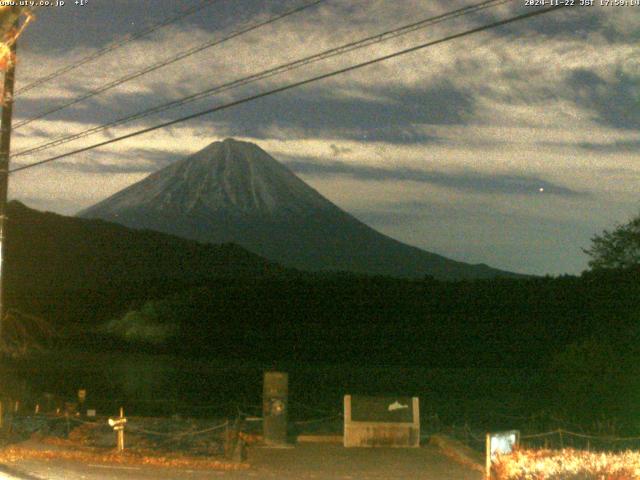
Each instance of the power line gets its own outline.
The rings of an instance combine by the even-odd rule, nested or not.
[[[72,135],[64,136],[34,147],[17,152],[12,157],[16,157],[40,152],[56,146],[106,130],[110,128],[158,113],[208,97],[214,94],[293,70],[312,63],[346,53],[394,38],[437,23],[484,9],[494,7],[515,0],[489,0],[473,5],[462,8],[401,27],[352,42],[291,62],[280,65],[243,78],[228,82],[168,103],[126,116],[103,125],[90,128]]]
[[[14,126],[14,130],[38,120],[102,93],[118,86],[164,67],[170,65],[209,48],[219,45],[229,40],[250,32],[317,5],[326,0],[315,0],[311,2],[289,10],[265,20],[236,31],[220,39],[205,43],[181,52],[176,55],[165,60],[151,65],[141,70],[112,81],[58,106],[37,115],[29,119],[19,122]]]
[[[162,21],[142,31],[126,37],[121,40],[111,44],[69,65],[60,68],[47,75],[40,78],[20,88],[15,92],[14,97],[27,92],[58,77],[76,69],[96,59],[121,47],[136,40],[146,36],[183,19],[207,7],[218,0],[201,0],[199,4],[184,10],[173,16],[169,17]]]
[[[87,129],[74,134],[59,137],[55,139],[27,149],[22,150],[12,155],[12,158],[41,152],[49,149],[123,124],[159,113],[209,97],[215,94],[271,77],[323,60],[392,39],[420,29],[458,17],[514,1],[515,0],[488,0],[469,6],[465,7],[419,21],[320,52],[316,54],[270,68],[249,76],[234,80],[179,99],[130,115],[125,116],[108,123]]]
[[[157,130],[180,123],[246,103],[322,80],[363,68],[381,62],[439,44],[512,23],[545,14],[565,7],[560,5],[536,10],[478,27],[402,50],[367,61],[310,78],[237,100],[193,114],[127,134],[105,141],[23,166],[12,169],[10,173],[21,171],[104,146],[138,136]]]

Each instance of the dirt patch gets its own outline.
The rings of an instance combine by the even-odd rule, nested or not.
[[[444,435],[432,435],[429,442],[440,449],[442,453],[460,464],[477,471],[484,472],[484,469],[482,455],[456,440]]]
[[[226,420],[198,420],[179,418],[129,418],[125,432],[125,452],[115,452],[115,434],[105,418],[90,420],[72,416],[39,416],[34,417],[16,417],[12,423],[12,436],[15,443],[0,450],[0,462],[16,462],[28,460],[52,461],[70,461],[85,464],[147,466],[215,470],[240,470],[248,468],[248,464],[238,461],[229,461],[225,454],[225,447],[232,432]]]
[[[79,447],[71,442],[58,439],[57,440],[38,443],[31,441],[24,444],[5,447],[0,452],[0,463],[14,463],[26,460],[58,461],[63,460],[89,464],[145,466],[172,468],[207,469],[231,471],[248,469],[249,465],[245,463],[236,463],[219,460],[214,460],[182,455],[160,456],[153,452],[135,452],[127,451],[120,453],[110,450],[106,450],[87,447]]]
[[[225,419],[200,420],[180,418],[129,417],[125,431],[125,442],[127,450],[138,451],[155,451],[159,453],[178,453],[191,456],[222,457],[225,453],[225,447],[232,425]],[[116,442],[114,430],[107,423],[107,418],[86,419],[78,416],[54,416],[39,415],[30,417],[16,417],[11,420],[11,436],[14,444],[32,438],[49,445],[62,444],[110,449],[115,448]]]

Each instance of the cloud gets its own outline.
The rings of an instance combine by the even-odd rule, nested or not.
[[[640,70],[637,76],[633,76],[619,69],[615,70],[608,80],[593,71],[586,69],[577,69],[568,74],[568,80],[573,87],[574,97],[576,103],[595,112],[598,120],[609,126],[622,129],[636,130],[640,129]]]
[[[337,161],[326,163],[322,163],[298,161],[290,161],[286,163],[294,172],[305,175],[346,175],[352,178],[365,181],[396,181],[434,184],[459,190],[489,193],[528,195],[539,195],[543,193],[550,195],[581,196],[586,194],[539,178],[513,175],[498,174],[491,176],[474,172],[459,173],[436,171],[428,171],[404,168],[386,169],[375,167],[349,164]]]
[[[635,141],[616,141],[609,143],[600,143],[584,142],[579,144],[579,147],[586,150],[602,153],[612,154],[619,153],[636,153],[640,151],[640,139]]]
[[[527,21],[507,25],[496,30],[497,35],[513,37],[522,37],[523,33],[533,34],[555,40],[566,38],[579,38],[587,40],[594,31],[601,31],[607,17],[606,10],[595,5],[591,8],[587,7],[567,8],[557,10]],[[531,7],[523,8],[523,1],[520,8],[513,8],[510,13],[528,13],[532,11]],[[491,16],[487,16],[487,22],[495,18]]]
[[[240,129],[242,134],[259,136],[260,129],[295,125],[324,130],[330,119],[338,122],[337,128],[344,128],[364,138],[371,129],[371,138],[378,140],[406,137],[410,141],[421,141],[409,124],[418,122],[441,123],[470,122],[480,117],[508,123],[511,119],[498,117],[500,103],[525,104],[531,118],[541,114],[554,102],[573,99],[570,83],[557,80],[577,67],[600,73],[630,58],[629,48],[617,48],[612,52],[606,41],[598,41],[595,34],[587,41],[553,31],[554,41],[538,36],[535,28],[557,22],[574,27],[586,18],[598,17],[563,13],[517,26],[517,36],[498,30],[460,41],[445,44],[306,87],[302,90],[263,100],[221,116]],[[315,15],[298,15],[233,40],[227,45],[194,56],[107,94],[98,100],[101,119],[113,118],[113,111],[135,111],[157,103],[159,99],[175,98],[213,84],[218,84],[373,33],[459,6],[464,2],[433,3],[426,7],[424,2],[408,1],[396,5],[392,15],[383,1],[354,6],[347,2],[333,2],[323,5]],[[130,72],[171,55],[178,50],[212,40],[212,32],[191,22],[164,30],[123,50],[121,57],[107,58],[105,68],[98,69],[87,80],[98,85],[120,73]],[[493,11],[443,24],[261,83],[262,87],[241,89],[234,95],[228,93],[197,105],[210,105],[360,61],[382,55],[494,17],[515,12],[514,8],[502,8],[499,15]],[[44,97],[34,96],[32,105],[25,101],[20,111],[28,116],[40,106],[77,91],[77,79],[71,79]],[[95,109],[76,108],[55,118],[96,120]],[[37,63],[49,60],[44,56],[29,52]],[[249,18],[258,10],[243,12],[243,18]],[[229,31],[239,26],[227,20]],[[582,110],[586,114],[594,110],[588,106]],[[364,122],[357,129],[349,125]],[[296,45],[282,50],[281,45]],[[273,9],[286,7],[270,4]]]
[[[363,138],[373,141],[412,143],[435,140],[414,127],[422,123],[437,124],[453,124],[462,122],[464,118],[471,115],[474,107],[472,97],[467,93],[442,84],[416,89],[384,89],[380,91],[380,98],[373,100],[331,95],[324,91],[312,96],[303,91],[270,97],[211,114],[188,123],[221,122],[235,126],[237,135],[267,138],[272,130],[291,126],[312,131],[316,137],[320,131],[324,137],[333,137],[337,132],[348,138]],[[128,111],[135,112],[160,104],[156,94],[114,92],[110,97],[114,105],[124,105]],[[60,111],[46,121],[72,122],[78,124],[86,123],[85,128],[96,125],[96,111],[83,104]],[[151,125],[223,104],[221,100],[209,99],[198,102],[187,108],[175,109],[163,115],[153,115],[144,121],[133,123]],[[54,97],[42,97],[38,99],[27,99],[22,102],[23,111],[28,111],[41,104],[54,105],[60,102]],[[125,111],[111,109],[101,116],[102,121],[107,122],[123,117]],[[26,127],[15,129],[18,136],[30,136],[32,132],[22,133]],[[19,115],[18,122],[30,116]],[[42,121],[31,124],[41,128]],[[116,132],[122,127],[115,127],[109,132]],[[68,128],[63,127],[59,130],[68,132]]]
[[[348,154],[353,152],[351,148],[345,147],[340,147],[335,144],[330,144],[330,146],[333,156],[337,157],[338,156],[344,154]]]
[[[164,151],[150,151],[149,149],[137,150],[133,149],[124,154],[121,153],[115,156],[113,152],[94,152],[90,160],[80,161],[72,161],[63,159],[50,164],[50,168],[54,171],[59,171],[69,173],[93,173],[102,175],[115,174],[148,174],[167,166],[171,163],[176,160],[176,156]],[[18,167],[27,163],[17,163],[13,166]]]

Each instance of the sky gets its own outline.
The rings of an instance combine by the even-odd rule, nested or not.
[[[569,8],[438,45],[344,74],[11,175],[10,196],[38,209],[72,215],[165,166],[228,136],[256,143],[334,203],[376,229],[399,240],[457,260],[530,274],[578,274],[588,267],[584,252],[594,235],[629,220],[640,212],[640,48],[640,6],[601,6],[598,0],[595,5]],[[62,7],[41,7],[19,41],[14,123],[25,120],[136,71],[284,12],[310,0],[217,0],[198,13],[129,43],[77,69],[20,95],[20,87],[199,3],[192,0],[90,0],[82,7],[69,0]],[[14,130],[13,152],[120,118],[293,60],[478,2],[445,0],[325,0],[318,5],[225,42]],[[172,119],[512,16],[535,10],[518,0],[431,26],[394,39],[210,97],[43,152],[11,159],[14,168]]]

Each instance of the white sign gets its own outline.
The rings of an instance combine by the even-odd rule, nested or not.
[[[519,442],[519,431],[515,430],[510,431],[493,433],[490,434],[490,456],[492,461],[498,454],[508,454],[514,451]]]

